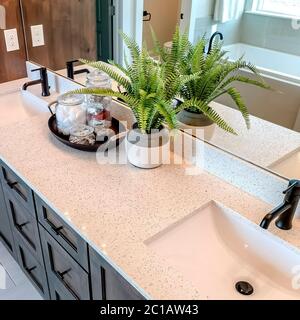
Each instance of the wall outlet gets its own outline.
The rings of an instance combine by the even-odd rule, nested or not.
[[[33,25],[35,26],[31,26],[32,45],[34,47],[44,46],[45,44],[44,38],[44,34],[43,25]]]
[[[12,29],[9,29],[4,31],[5,40],[7,52],[16,51],[20,49],[18,37],[17,30],[16,28]]]

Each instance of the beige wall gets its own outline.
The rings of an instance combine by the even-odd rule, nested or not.
[[[144,0],[144,10],[146,10],[152,14],[152,20],[149,22],[144,22],[143,39],[149,49],[153,48],[152,47],[152,38],[149,25],[151,25],[155,31],[158,38],[162,44],[172,40],[172,36],[179,21],[180,9],[181,0]]]

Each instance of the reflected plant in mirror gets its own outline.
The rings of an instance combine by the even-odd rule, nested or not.
[[[180,94],[181,100],[177,108],[178,116],[179,121],[187,125],[194,127],[202,127],[211,125],[215,123],[220,127],[226,131],[233,134],[237,134],[232,126],[225,121],[209,104],[222,95],[229,95],[244,118],[247,128],[250,128],[250,121],[248,109],[240,93],[234,86],[234,82],[239,82],[248,85],[248,84],[267,89],[271,88],[261,77],[259,72],[252,63],[244,61],[242,57],[234,62],[229,61],[225,56],[227,52],[222,49],[222,41],[215,41],[209,53],[206,53],[207,40],[203,36],[194,46],[188,39],[188,34],[180,34],[178,27],[174,35],[171,50],[161,46],[153,31],[153,37],[155,44],[156,51],[159,55],[161,61],[168,68],[172,69],[174,73],[174,78],[180,75],[187,76],[198,74],[200,76],[191,78],[181,89]],[[256,79],[252,79],[246,76],[243,76],[238,73],[241,69],[246,69],[256,76]]]

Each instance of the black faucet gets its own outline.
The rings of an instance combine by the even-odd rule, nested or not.
[[[90,73],[90,71],[86,68],[78,70],[74,70],[74,63],[79,62],[79,60],[71,60],[66,62],[67,72],[67,77],[73,79],[74,81],[74,75],[84,73]]]
[[[267,229],[271,223],[274,219],[278,218],[275,223],[277,227],[284,230],[288,230],[292,229],[292,221],[296,212],[300,199],[300,180],[291,180],[289,183],[288,189],[283,192],[285,195],[284,201],[281,205],[276,208],[271,212],[265,216],[260,225],[262,228]]]
[[[207,54],[210,54],[211,51],[213,46],[214,39],[218,36],[220,36],[220,38],[221,42],[224,38],[223,34],[220,32],[215,32],[211,37],[209,42],[209,46],[208,49]]]
[[[31,70],[31,72],[40,71],[40,79],[25,83],[22,88],[23,90],[27,90],[28,87],[31,86],[38,84],[41,84],[42,88],[42,96],[50,96],[50,90],[48,79],[47,69],[45,67],[41,67],[41,68]]]

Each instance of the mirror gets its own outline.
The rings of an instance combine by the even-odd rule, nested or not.
[[[112,58],[112,49],[111,20],[111,0],[100,1],[90,0],[82,0],[78,1],[70,0],[53,0],[49,1],[31,0],[20,0],[23,16],[25,36],[27,43],[27,52],[29,60],[36,62],[49,68],[56,71],[61,70],[66,68],[66,63],[83,57],[92,60],[106,60]]]
[[[122,30],[136,40],[139,44],[146,43],[149,50],[153,50],[150,32],[151,24],[161,43],[167,48],[172,46],[172,35],[177,25],[188,34],[190,41],[195,44],[205,33],[208,38],[217,31],[224,36],[223,42],[229,61],[236,61],[242,57],[256,66],[265,82],[271,86],[273,90],[265,90],[249,84],[235,82],[231,84],[241,93],[250,113],[251,127],[248,131],[242,116],[231,97],[225,94],[215,99],[210,106],[228,123],[236,130],[237,136],[227,133],[214,124],[202,127],[202,139],[254,164],[288,178],[300,178],[300,24],[298,18],[300,14],[300,0],[233,0],[229,1],[217,0],[125,0],[121,1],[105,0],[83,0],[79,1],[69,0],[21,0],[25,33],[29,60],[46,66],[66,76],[66,62],[82,58],[102,60],[113,59],[122,64],[124,60],[124,46],[118,31]],[[87,74],[83,71],[74,75],[75,81],[85,84]],[[42,24],[45,45],[38,45],[39,39],[33,45],[33,37],[38,38]],[[236,74],[254,79],[250,72],[243,69]],[[74,69],[82,69],[86,67],[79,66]],[[181,124],[181,128],[186,128],[186,124]]]

